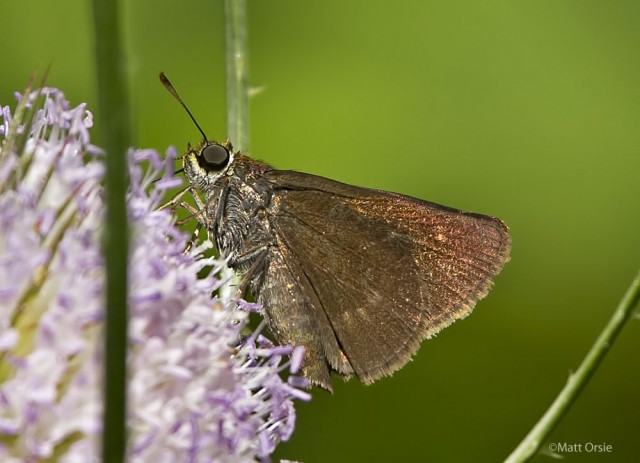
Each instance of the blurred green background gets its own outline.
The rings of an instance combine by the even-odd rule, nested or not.
[[[512,259],[472,316],[424,343],[416,359],[395,375],[368,387],[336,379],[334,396],[315,390],[312,403],[298,405],[297,429],[291,441],[278,447],[277,457],[311,462],[456,461],[463,462],[500,461],[513,449],[548,406],[603,327],[640,264],[640,2],[615,0],[462,1],[343,1],[248,0],[251,84],[265,89],[251,103],[251,154],[278,167],[310,172],[358,185],[395,191],[463,209],[499,216],[510,226],[513,239]],[[123,1],[137,147],[161,149],[199,141],[199,133],[158,81],[158,71],[165,71],[211,138],[225,138],[224,58],[222,1]],[[31,73],[52,63],[49,84],[62,88],[73,103],[96,103],[90,3],[78,0],[60,2],[0,0],[0,27],[4,41],[0,56],[0,104],[13,104],[13,91],[23,89]],[[566,461],[636,461],[640,456],[640,322],[630,321],[604,363],[549,442],[612,444],[611,453],[565,453]],[[539,454],[533,461],[550,461],[550,457]]]

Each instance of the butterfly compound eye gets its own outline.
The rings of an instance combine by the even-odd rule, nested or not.
[[[218,144],[212,144],[207,146],[202,150],[200,158],[202,167],[208,170],[219,170],[225,167],[229,159],[229,153],[226,148]]]

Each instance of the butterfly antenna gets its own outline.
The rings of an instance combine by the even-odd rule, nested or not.
[[[175,89],[169,80],[162,71],[159,75],[160,80],[164,86],[169,92],[182,106],[186,111],[200,132],[203,135],[205,143],[208,139],[206,135],[186,105],[180,97]]]
[[[172,174],[176,175],[184,172],[184,168],[182,168],[177,170]],[[153,180],[152,179],[152,183],[156,183],[164,178],[165,177],[158,177]]]

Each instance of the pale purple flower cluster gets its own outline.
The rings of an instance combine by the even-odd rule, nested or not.
[[[43,89],[44,102],[28,125],[20,108],[12,115],[8,107],[1,108],[0,195],[0,462],[54,460],[65,462],[97,461],[100,447],[102,408],[102,330],[104,311],[104,270],[100,247],[104,212],[101,181],[103,173],[99,150],[90,144],[91,113],[82,105],[71,109],[60,90]],[[183,183],[173,175],[174,149],[163,159],[150,149],[130,152],[130,188],[128,200],[131,234],[130,260],[129,395],[128,423],[130,442],[128,457],[129,462],[222,461],[252,461],[269,458],[278,442],[289,439],[296,419],[292,399],[309,400],[304,379],[294,376],[301,363],[302,350],[274,346],[257,331],[244,339],[239,335],[247,320],[246,306],[231,296],[211,298],[212,291],[227,283],[216,278],[225,264],[203,254],[210,244],[206,242],[184,253],[188,237],[176,227],[170,210],[157,210],[166,191]],[[23,107],[36,106],[36,92],[21,100]],[[288,368],[292,374],[284,382],[279,374]],[[207,277],[199,278],[198,273],[210,269]]]

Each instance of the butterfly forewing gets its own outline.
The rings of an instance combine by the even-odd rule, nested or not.
[[[264,175],[274,186],[269,215],[277,240],[279,251],[289,256],[294,265],[287,268],[309,312],[317,314],[314,318],[323,320],[321,332],[316,332],[326,355],[326,360],[333,369],[353,370],[363,382],[369,383],[400,368],[418,349],[420,342],[471,311],[476,301],[486,295],[494,277],[508,259],[510,241],[506,227],[500,220],[483,215],[467,213],[401,195],[351,186],[312,175],[274,170]],[[325,380],[308,375],[312,381],[324,386]]]

